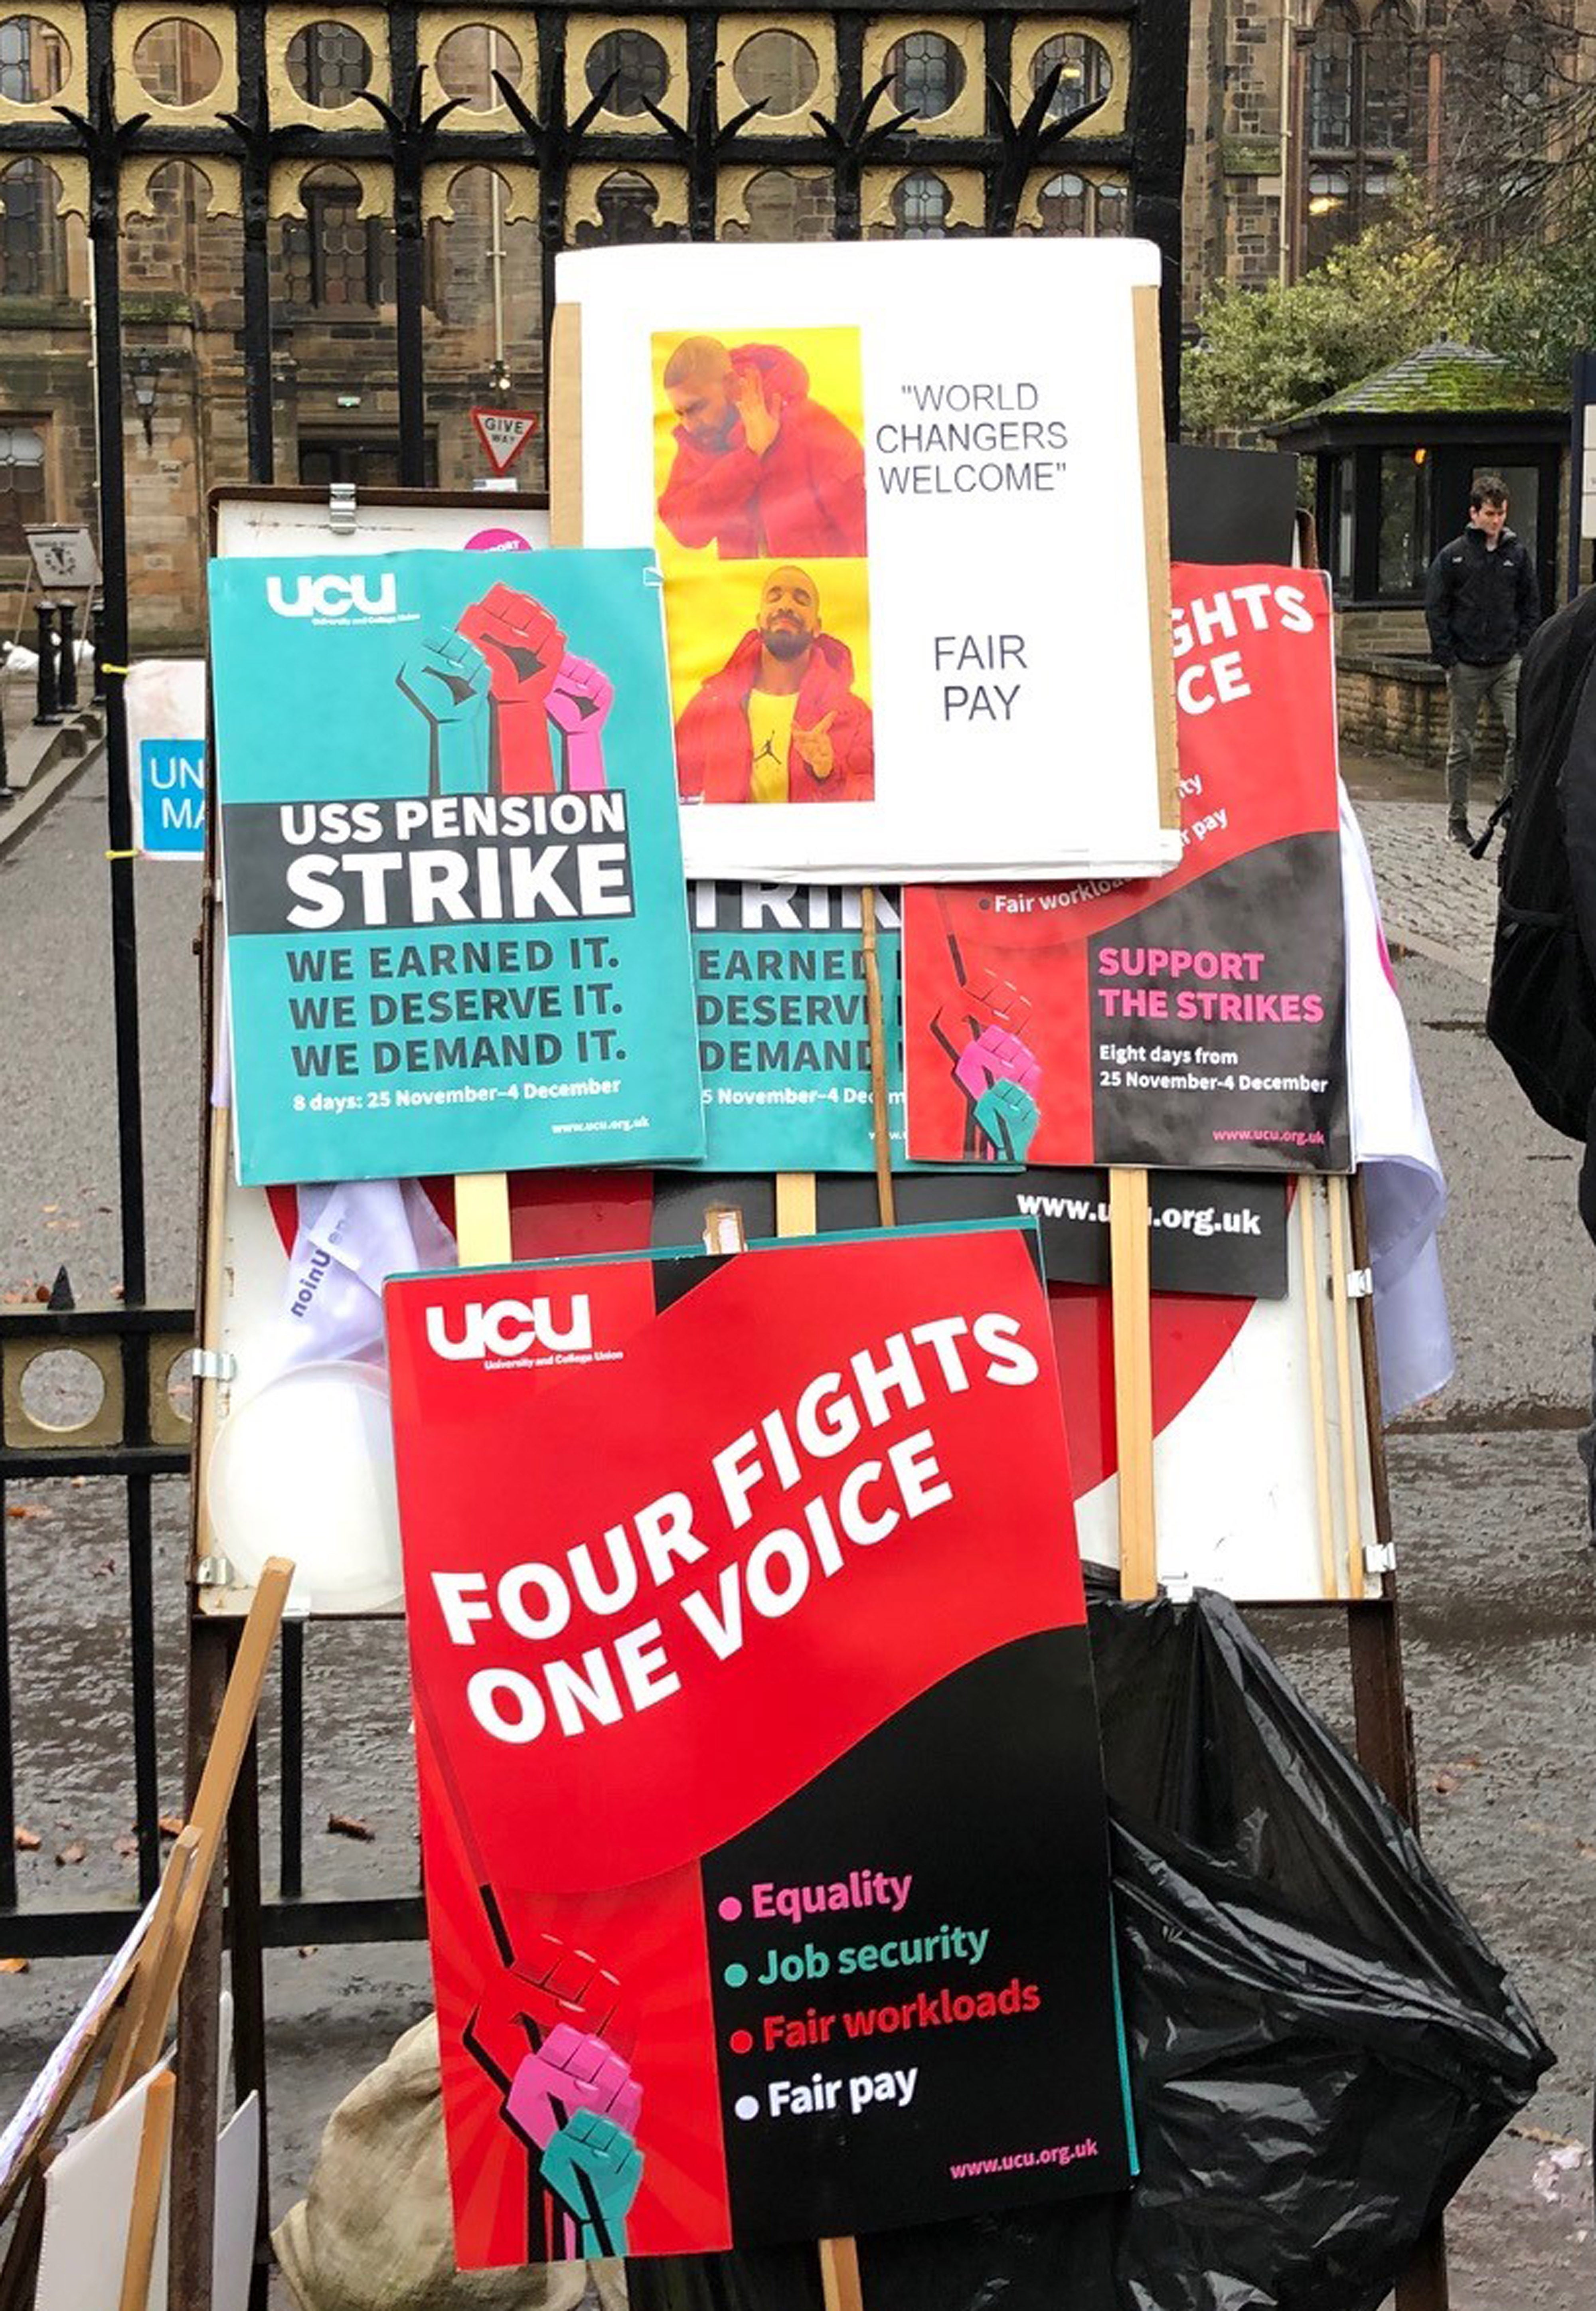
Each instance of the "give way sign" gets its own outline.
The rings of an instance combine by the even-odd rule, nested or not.
[[[495,473],[503,474],[513,465],[540,425],[540,417],[536,412],[510,410],[496,407],[473,407],[471,414],[473,423]]]

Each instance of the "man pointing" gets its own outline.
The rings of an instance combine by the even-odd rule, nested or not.
[[[761,589],[755,625],[739,642],[724,667],[705,683],[677,721],[678,785],[685,799],[709,803],[861,801],[873,798],[873,731],[870,708],[852,692],[853,663],[847,645],[823,631],[819,590],[808,571],[790,563],[772,571]]]

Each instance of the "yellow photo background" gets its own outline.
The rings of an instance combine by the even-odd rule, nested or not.
[[[810,395],[864,441],[861,336],[857,327],[771,328],[741,327],[725,332],[695,324],[656,334],[652,340],[652,389],[654,414],[654,493],[656,504],[667,485],[676,448],[675,434],[678,421],[664,390],[663,375],[671,355],[685,337],[715,336],[730,351],[751,343],[781,347],[803,363],[808,373]],[[678,571],[720,566],[714,545],[700,549],[684,548],[658,520],[655,538],[667,586]]]
[[[693,554],[683,557],[691,566],[667,577],[667,641],[674,716],[678,719],[704,681],[721,671],[746,634],[755,626],[760,597],[770,571],[783,565],[780,561],[719,562],[711,555]],[[819,591],[823,632],[846,644],[853,655],[852,692],[865,702],[871,702],[868,562],[862,559],[815,559],[797,564],[807,571]]]

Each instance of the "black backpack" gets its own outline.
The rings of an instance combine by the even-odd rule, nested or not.
[[[1596,1089],[1596,986],[1576,925],[1563,804],[1562,777],[1576,737],[1586,757],[1596,735],[1596,589],[1590,589],[1541,626],[1525,654],[1520,685],[1518,772],[1499,868],[1498,916],[1486,1021],[1487,1031],[1540,1119],[1569,1138],[1585,1140]]]

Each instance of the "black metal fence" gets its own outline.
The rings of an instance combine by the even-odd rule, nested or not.
[[[18,1905],[5,1497],[9,1484],[77,1477],[117,1478],[125,1491],[128,1577],[126,1616],[138,1892],[153,1891],[160,1855],[152,1487],[188,1469],[189,1443],[167,1382],[194,1330],[189,1308],[151,1305],[139,1019],[139,950],[123,676],[130,657],[121,223],[125,185],[155,156],[209,161],[238,172],[247,482],[274,477],[274,219],[283,215],[283,165],[335,162],[379,170],[393,231],[393,341],[402,483],[422,485],[428,473],[423,240],[449,163],[535,173],[546,330],[554,254],[571,239],[714,238],[726,228],[727,188],[756,170],[788,170],[825,192],[829,233],[1040,231],[1039,187],[1092,180],[1104,230],[1114,198],[1163,253],[1166,406],[1173,419],[1187,48],[1187,0],[1101,0],[1069,16],[1026,3],[961,13],[899,0],[843,0],[824,13],[826,68],[817,100],[782,128],[727,97],[723,41],[782,24],[752,8],[671,7],[645,0],[620,19],[577,6],[353,7],[310,23],[306,8],[239,1],[221,71],[222,108],[153,102],[130,66],[135,37],[189,13],[91,0],[41,18],[0,15],[0,177],[22,156],[50,162],[87,217],[93,313],[109,807],[107,834],[123,1299],[115,1306],[0,1308],[0,1950],[26,1957],[106,1950],[126,1928],[125,1906]],[[420,1898],[307,1900],[302,1887],[303,1626],[294,1626],[282,1651],[279,1888],[259,1914],[266,1943],[405,1939],[421,1932]],[[439,90],[430,64],[449,31],[488,24],[536,63],[523,83],[496,81],[504,125],[484,125]],[[21,1383],[35,1357],[63,1347],[88,1355],[105,1383],[101,1409],[85,1425],[63,1434],[31,1417]],[[227,1632],[196,1616],[190,1696],[214,1688],[225,1664]],[[312,62],[366,82],[320,122],[303,75],[308,40]],[[676,218],[624,196],[590,212],[595,166],[612,186],[674,187]],[[18,65],[17,39],[57,42],[50,83]],[[1112,46],[1126,66],[1111,114],[1102,59]],[[961,222],[925,187],[965,185]],[[905,191],[877,222],[884,178]],[[248,1821],[234,1865],[249,1869]]]

